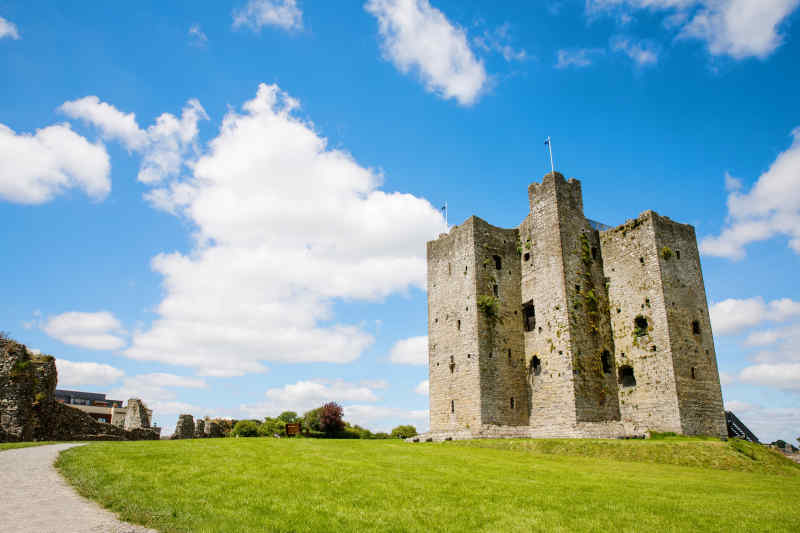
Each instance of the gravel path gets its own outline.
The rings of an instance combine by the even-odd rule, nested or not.
[[[63,479],[53,466],[59,452],[81,444],[58,444],[0,451],[0,530],[5,533],[156,533],[152,530],[119,521],[114,514],[83,498]]]

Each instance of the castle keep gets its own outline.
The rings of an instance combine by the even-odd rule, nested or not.
[[[691,435],[727,436],[717,363],[694,228],[648,211],[616,228],[607,228],[584,217],[580,182],[552,172],[529,187],[530,213],[516,229],[499,229],[474,216],[427,244],[430,413],[430,438],[518,437],[610,437],[643,435],[647,430]]]

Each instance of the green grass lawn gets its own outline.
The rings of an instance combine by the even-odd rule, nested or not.
[[[80,492],[119,514],[121,518],[168,532],[324,531],[797,531],[800,520],[800,470],[784,459],[750,445],[737,444],[743,452],[726,443],[683,439],[654,441],[481,441],[411,444],[398,441],[254,439],[234,439],[97,443],[64,451],[56,465]],[[692,455],[692,447],[703,451],[702,467],[640,462],[646,460],[669,462]]]
[[[0,443],[0,451],[11,449],[24,448],[29,447],[46,445],[51,444],[55,444],[56,442],[43,441],[39,442],[18,442]]]

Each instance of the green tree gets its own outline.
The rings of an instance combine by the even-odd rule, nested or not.
[[[412,437],[418,435],[416,428],[412,425],[401,425],[394,428],[391,433],[391,438],[396,438],[403,439]]]
[[[295,423],[301,420],[300,419],[297,413],[293,411],[285,411],[278,415],[277,419],[282,421],[285,423]]]
[[[302,423],[304,428],[310,431],[322,431],[320,423],[320,416],[322,409],[321,407],[306,412],[303,416]]]
[[[241,420],[236,423],[231,432],[231,436],[248,437],[253,437],[258,436],[259,426],[258,421],[252,420]]]

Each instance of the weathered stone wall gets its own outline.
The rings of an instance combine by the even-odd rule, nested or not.
[[[678,398],[682,432],[689,435],[727,435],[719,376],[707,302],[695,232],[693,226],[676,223],[668,218],[653,214],[652,217],[666,310],[669,341]]]
[[[575,425],[576,420],[574,386],[572,381],[573,363],[571,355],[570,331],[561,235],[558,184],[562,198],[571,196],[573,207],[579,205],[572,186],[564,182],[561,175],[547,175],[541,183],[533,183],[528,188],[530,212],[520,226],[522,283],[521,288],[522,314],[527,308],[532,310],[534,316],[524,334],[527,375],[531,392],[529,426],[542,429]]]
[[[649,212],[617,228],[598,233],[584,216],[580,182],[552,173],[529,187],[530,213],[516,231],[497,228],[474,216],[428,245],[429,356],[431,439],[525,435],[542,437],[639,436],[650,430],[724,436],[725,426],[717,367],[694,229]]]
[[[124,424],[124,429],[129,430],[145,427],[150,427],[150,418],[145,406],[141,400],[136,398],[130,398],[127,403],[126,414]]]
[[[205,419],[197,419],[195,426],[195,438],[206,438],[205,427]]]
[[[116,407],[112,408],[111,424],[121,428],[125,428],[125,422],[127,411],[123,406],[122,408]]]
[[[568,318],[567,344],[564,348],[564,354],[571,364],[571,376],[574,394],[576,421],[581,422],[599,422],[620,419],[616,381],[613,370],[613,340],[609,317],[608,300],[598,233],[592,229],[584,216],[580,182],[572,179],[566,182],[560,174],[548,174],[539,188],[539,194],[544,195],[540,202],[556,202],[558,219],[554,225],[560,234],[560,250],[556,256],[562,259],[563,280],[552,279],[551,283],[564,283],[563,292],[566,296],[565,307]],[[604,369],[603,360],[604,352],[608,355]]]
[[[438,240],[429,242],[427,247],[428,267],[428,313],[430,408],[430,426],[432,430],[449,430],[481,426],[481,399],[478,332],[478,314],[476,298],[476,264],[474,231],[476,218],[472,217],[463,224],[452,228],[449,233],[441,235]]]
[[[205,425],[204,429],[206,437],[211,438],[221,438],[225,436],[224,432],[222,428],[218,422],[214,420],[205,420]]]
[[[601,234],[601,242],[605,271],[609,281],[609,294],[616,353],[617,373],[622,420],[633,423],[638,427],[661,431],[681,432],[681,428],[674,374],[669,343],[666,309],[661,283],[660,262],[654,234],[653,213],[648,211],[636,219]],[[633,371],[633,380],[623,375],[628,367]],[[641,324],[637,329],[637,317]]]
[[[50,356],[39,356],[31,354],[25,346],[8,339],[0,338],[0,440],[15,441],[46,440],[147,440],[159,438],[160,429],[143,428],[132,431],[127,431],[115,425],[99,422],[86,413],[55,401],[55,390],[57,382],[57,372],[54,358]]]
[[[0,336],[0,432],[0,437],[5,441],[26,441],[31,440],[34,428],[33,424],[32,409],[34,398],[34,384],[35,375],[32,371],[33,363],[25,346]]]
[[[194,419],[191,414],[181,414],[178,419],[174,433],[170,439],[191,439],[195,437],[195,428]]]
[[[475,255],[477,264],[476,275],[476,286],[478,314],[479,350],[477,355],[480,374],[481,424],[517,426],[528,424],[530,392],[525,377],[525,363],[521,315],[520,282],[520,264],[517,249],[519,238],[518,230],[497,228],[478,218],[474,218]]]

